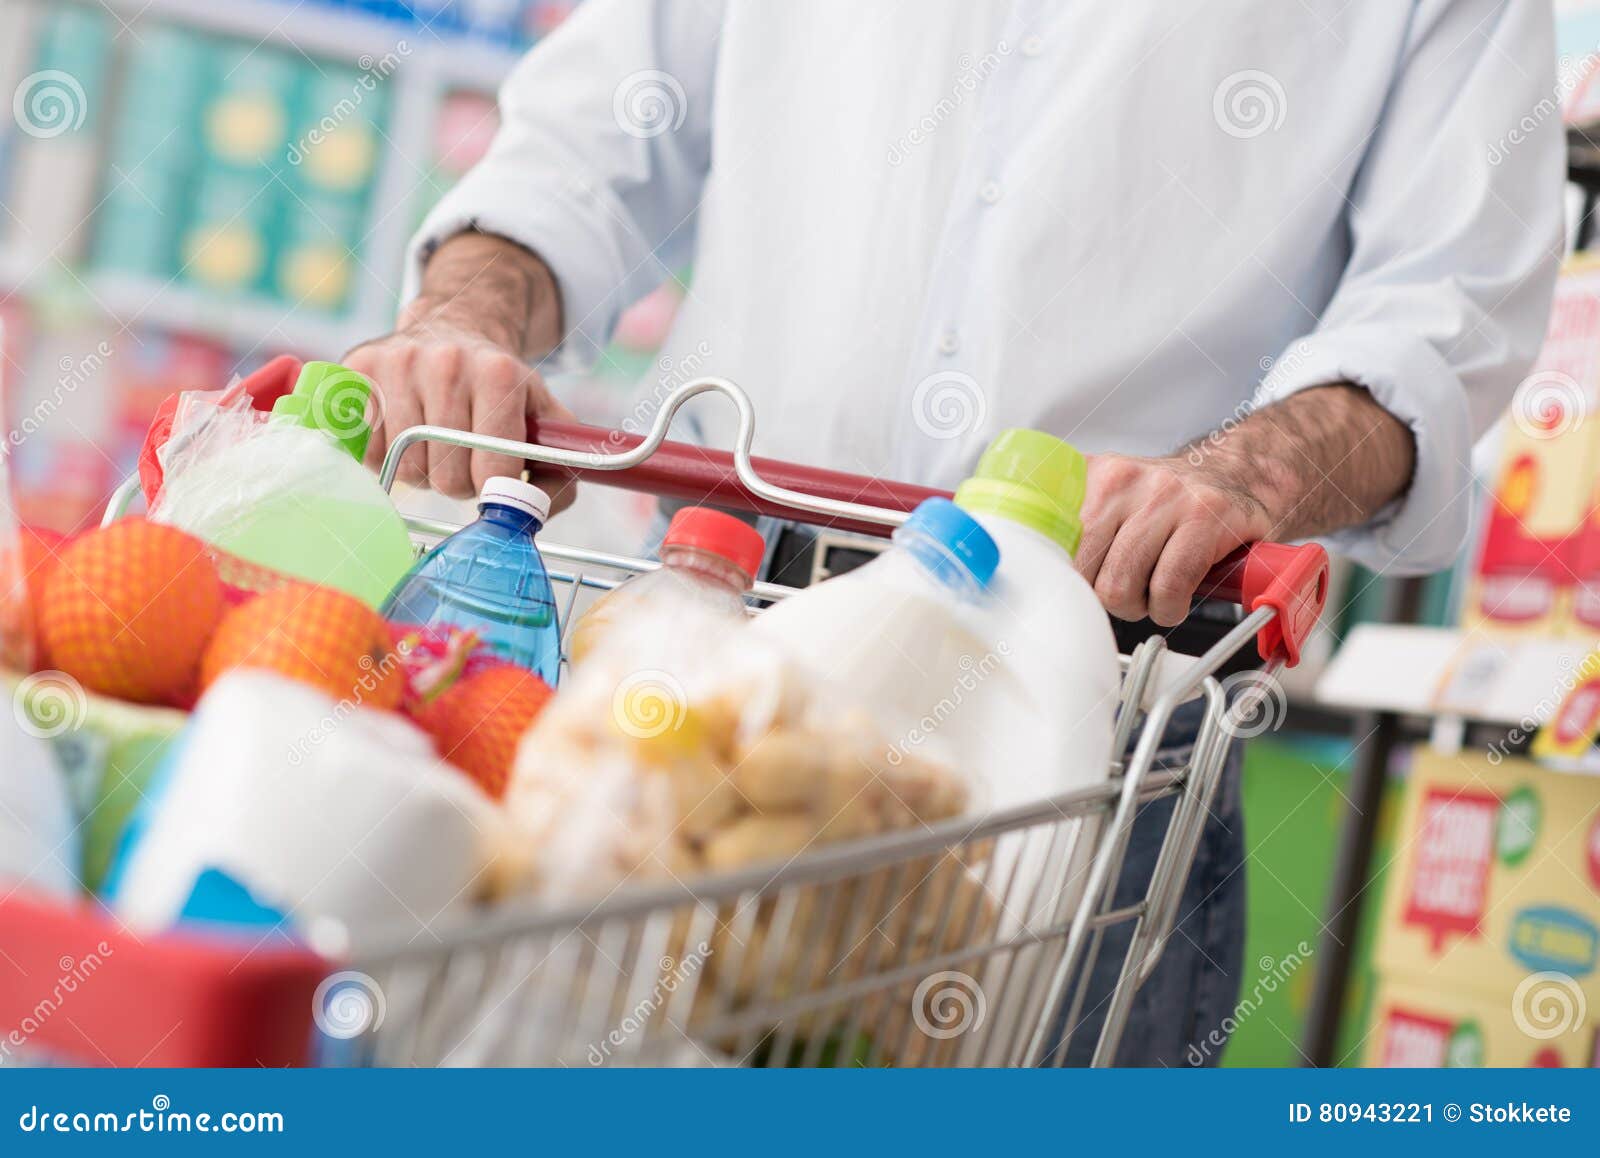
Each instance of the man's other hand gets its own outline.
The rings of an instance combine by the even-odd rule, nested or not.
[[[1147,616],[1163,627],[1175,626],[1187,617],[1193,597],[1211,566],[1242,545],[1262,540],[1292,541],[1364,524],[1408,491],[1416,462],[1416,444],[1411,429],[1357,385],[1336,384],[1306,389],[1256,410],[1235,426],[1199,439],[1169,457],[1143,458],[1111,454],[1089,455],[1083,535],[1075,561],[1111,615],[1129,621]]]
[[[1161,626],[1174,627],[1188,616],[1192,597],[1212,565],[1240,545],[1268,537],[1273,523],[1264,505],[1246,489],[1182,457],[1149,459],[1102,453],[1088,458],[1088,490],[1083,510],[1084,532],[1076,558],[1080,572],[1090,581],[1108,612],[1119,619],[1136,620],[1148,616]]]

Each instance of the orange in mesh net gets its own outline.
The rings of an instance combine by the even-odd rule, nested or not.
[[[272,671],[317,688],[336,700],[383,709],[398,708],[405,690],[405,671],[392,647],[388,623],[362,601],[343,592],[287,580],[228,610],[205,652],[201,667],[201,692],[227,671],[242,667]]]
[[[199,540],[173,528],[139,519],[126,519],[87,534],[64,547],[40,594],[38,617],[41,639],[52,663],[92,691],[139,703],[185,705],[193,699],[199,660],[224,607],[223,587],[215,564]]]

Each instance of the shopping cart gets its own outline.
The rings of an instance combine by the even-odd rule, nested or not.
[[[1200,596],[1243,605],[1241,621],[1201,658],[1176,656],[1155,637],[1125,656],[1113,762],[1103,783],[1024,806],[822,847],[793,859],[700,878],[630,883],[597,900],[557,904],[515,901],[340,954],[275,943],[263,949],[177,932],[145,943],[91,906],[74,912],[15,897],[0,903],[0,952],[30,976],[95,956],[98,973],[75,994],[70,1017],[40,1021],[28,1044],[51,1054],[119,1064],[279,1064],[305,1061],[312,1041],[322,1064],[433,1065],[1060,1065],[1080,1024],[1100,1021],[1094,1063],[1111,1065],[1137,989],[1149,976],[1179,915],[1179,901],[1233,737],[1272,692],[1271,672],[1294,662],[1327,597],[1327,559],[1321,548],[1256,544],[1218,565]],[[749,398],[730,382],[706,377],[667,395],[645,436],[566,423],[540,423],[526,444],[429,426],[403,431],[390,446],[380,479],[391,486],[401,455],[424,440],[511,455],[593,481],[866,534],[887,535],[916,503],[938,491],[751,457],[755,417]],[[654,562],[541,541],[569,628],[582,593],[605,591]],[[1117,906],[1114,891],[1135,817],[1146,803],[1175,797],[1156,868],[1140,901]],[[720,393],[739,410],[732,454],[665,440],[673,417],[692,397]],[[1089,1008],[1089,981],[1109,927],[1132,926],[1117,985],[1102,1008]],[[1214,673],[1255,638],[1265,668],[1230,700]],[[1172,756],[1161,742],[1177,710],[1193,700],[1204,715],[1195,740]],[[29,1009],[27,997],[0,986],[0,1030]],[[457,529],[434,520],[409,520],[423,543]],[[753,592],[762,603],[786,598],[793,590],[762,582]],[[135,493],[128,485],[113,500],[106,519],[118,518]]]

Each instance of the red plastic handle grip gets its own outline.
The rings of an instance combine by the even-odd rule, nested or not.
[[[308,951],[276,946],[254,947],[256,941],[173,933],[140,941],[89,904],[69,906],[19,893],[0,901],[0,958],[7,962],[0,980],[0,1026],[20,1027],[27,1044],[82,1063],[124,1066],[277,1066],[305,1064],[311,1040],[313,998],[329,964]]]
[[[1198,595],[1240,604],[1250,610],[1269,605],[1277,612],[1274,621],[1262,630],[1258,643],[1263,660],[1281,656],[1291,666],[1299,661],[1301,646],[1327,602],[1327,553],[1315,544],[1297,547],[1264,543],[1242,548],[1212,569]],[[848,519],[824,520],[815,515],[768,501],[750,492],[738,478],[732,453],[666,440],[643,464],[624,470],[573,469],[569,472],[576,478],[672,498],[825,525],[885,537],[892,528]],[[948,491],[754,457],[751,463],[763,479],[777,486],[821,497],[908,512],[928,497],[951,497]],[[643,437],[581,424],[530,420],[528,441],[558,450],[619,454],[638,445]]]
[[[1324,609],[1329,593],[1329,562],[1325,549],[1315,543],[1296,546],[1262,542],[1241,548],[1214,566],[1195,596],[1239,604],[1249,611],[1271,606],[1276,615],[1258,634],[1258,647],[1262,660],[1281,658],[1291,668],[1300,662],[1302,647]]]

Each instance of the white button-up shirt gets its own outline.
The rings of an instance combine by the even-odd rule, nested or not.
[[[992,435],[1011,425],[1047,430],[1087,450],[1160,455],[1303,387],[1358,382],[1415,431],[1419,462],[1408,497],[1333,543],[1372,567],[1431,568],[1451,561],[1467,528],[1470,447],[1504,407],[1540,342],[1562,239],[1562,141],[1550,5],[1540,0],[1074,0],[1003,3],[980,0],[591,0],[519,65],[500,93],[503,126],[485,158],[426,220],[408,264],[411,290],[430,245],[470,225],[515,239],[544,257],[562,288],[568,357],[594,358],[626,305],[690,264],[692,282],[662,363],[732,378],[755,398],[758,454],[944,487],[958,483]],[[694,416],[707,441],[728,446],[735,416],[721,399],[705,398]]]

